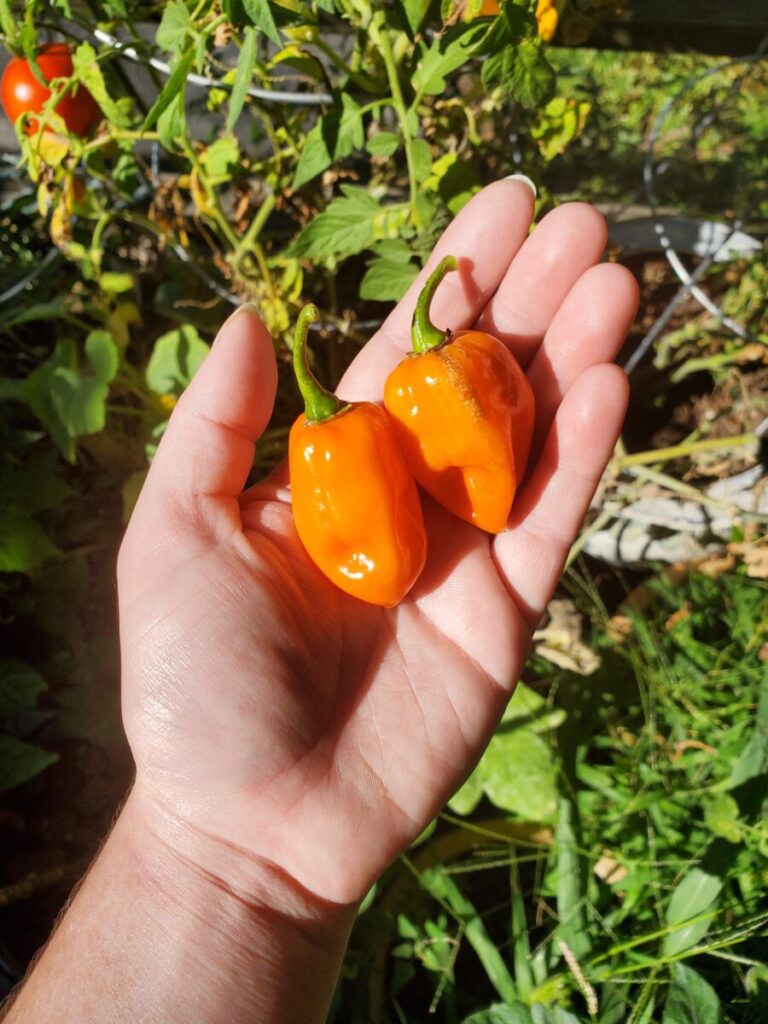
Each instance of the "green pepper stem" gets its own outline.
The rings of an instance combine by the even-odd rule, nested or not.
[[[318,382],[308,365],[306,346],[309,327],[310,323],[319,321],[320,317],[317,308],[313,303],[303,306],[298,318],[293,349],[293,366],[296,379],[305,404],[305,417],[310,422],[322,421],[329,418],[343,409],[345,405]]]
[[[412,347],[414,353],[424,353],[442,344],[451,332],[438,329],[430,320],[429,313],[431,302],[438,286],[447,273],[457,269],[458,265],[456,257],[452,256],[445,256],[428,279],[417,300],[412,323]]]

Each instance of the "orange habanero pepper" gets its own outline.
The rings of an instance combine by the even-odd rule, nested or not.
[[[306,305],[299,315],[293,353],[294,370],[306,408],[292,426],[289,439],[289,461],[293,517],[301,541],[314,563],[337,587],[358,599],[388,608],[400,602],[418,578],[426,561],[427,542],[418,490],[395,438],[393,427],[384,409],[372,403],[343,403],[320,385],[307,365],[306,343],[309,324],[319,318],[315,305]]]
[[[386,381],[384,395],[385,407],[398,426],[398,436],[413,475],[425,490],[453,514],[492,534],[504,530],[517,487],[525,471],[533,431],[534,397],[526,376],[508,348],[494,336],[475,330],[455,332],[441,331],[429,321],[429,305],[441,279],[458,265],[455,257],[444,258],[427,282],[417,302],[412,327],[413,352],[395,368]]]

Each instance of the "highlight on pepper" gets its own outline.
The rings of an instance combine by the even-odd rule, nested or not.
[[[412,326],[413,353],[399,364],[386,380],[384,396],[385,407],[396,424],[398,437],[409,466],[418,483],[452,514],[490,533],[499,533],[505,528],[520,480],[525,472],[533,431],[535,399],[526,375],[506,345],[492,335],[474,329],[453,333],[439,329],[430,321],[429,310],[435,292],[446,274],[457,269],[457,260],[450,255],[443,259],[429,278],[417,301]]]
[[[289,465],[294,523],[303,545],[315,565],[342,591],[371,604],[387,607],[397,605],[414,585],[426,562],[427,541],[418,489],[395,438],[393,425],[383,408],[372,403],[344,403],[320,385],[308,366],[306,349],[309,324],[320,319],[315,305],[306,305],[299,315],[293,350],[294,373],[306,408],[293,424],[289,438]]]

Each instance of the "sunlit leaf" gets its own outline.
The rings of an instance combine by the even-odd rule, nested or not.
[[[177,52],[182,48],[188,34],[192,28],[192,20],[186,5],[179,0],[174,1],[164,6],[161,20],[156,32],[155,41],[161,49]]]
[[[695,970],[679,962],[673,965],[672,974],[672,982],[669,988],[661,1024],[720,1024],[722,1019],[721,1014],[720,1001],[714,989]]]
[[[200,337],[196,329],[191,325],[185,325],[160,336],[155,343],[146,371],[146,381],[150,389],[158,394],[179,395],[189,383],[209,351],[209,347]]]
[[[244,32],[243,42],[238,59],[237,67],[229,102],[229,107],[226,124],[227,131],[232,131],[242,111],[248,91],[252,81],[256,60],[257,35],[253,27],[247,27]]]

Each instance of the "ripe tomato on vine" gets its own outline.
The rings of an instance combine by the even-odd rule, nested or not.
[[[11,121],[15,123],[22,114],[40,113],[51,94],[51,90],[42,84],[35,75],[30,63],[24,57],[14,57],[7,65],[0,83],[0,96],[4,110]],[[83,85],[77,85],[60,99],[55,108],[70,132],[79,136],[85,136],[101,117],[100,109],[90,93]],[[72,77],[73,66],[69,48],[64,43],[51,43],[41,48],[37,58],[38,66],[47,81]],[[29,117],[26,130],[31,133],[37,130],[37,120]]]

